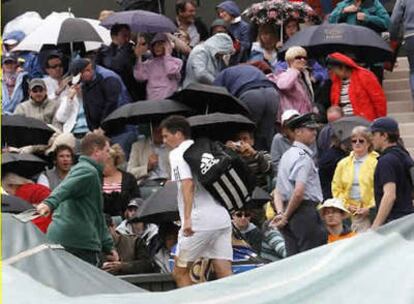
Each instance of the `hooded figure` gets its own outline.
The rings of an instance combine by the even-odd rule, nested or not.
[[[240,9],[234,1],[225,1],[216,6],[219,17],[225,21],[228,25],[228,29],[235,39],[239,41],[241,45],[240,53],[243,54],[250,51],[251,45],[251,40],[250,25],[246,22],[241,19],[240,13]]]
[[[208,39],[203,43],[196,46],[192,51],[189,56],[186,68],[186,76],[183,87],[185,87],[192,83],[212,84],[215,78],[222,69],[224,69],[231,55],[234,51],[233,42],[230,36],[224,33],[217,33],[217,34]]]
[[[172,95],[177,90],[179,82],[181,78],[181,69],[183,63],[181,59],[171,56],[172,47],[166,34],[157,33],[151,42],[151,51],[153,55],[153,58],[146,61],[142,62],[141,58],[138,58],[134,71],[134,77],[139,81],[147,81],[146,89],[147,93],[147,100],[159,100],[164,99]]]
[[[370,71],[357,65],[351,58],[340,53],[336,52],[328,56],[328,65],[333,72],[331,75],[332,83],[330,96],[332,105],[338,105],[342,107],[345,115],[351,115],[363,117],[370,121],[383,116],[387,116],[387,104],[384,92],[375,75]]]

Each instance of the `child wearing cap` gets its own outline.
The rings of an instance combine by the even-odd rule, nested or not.
[[[147,91],[147,100],[159,100],[167,98],[177,90],[181,76],[182,60],[171,56],[171,44],[167,36],[162,33],[157,33],[151,42],[151,50],[153,58],[142,63],[142,55],[146,52],[146,48],[139,46],[134,50],[137,57],[137,62],[134,71],[134,76],[137,81],[147,81],[146,91]]]
[[[345,208],[342,200],[337,198],[327,199],[322,205],[321,204],[318,208],[322,219],[328,232],[328,243],[331,243],[340,240],[352,237],[356,235],[348,226],[344,225],[343,220],[347,218],[351,213]]]

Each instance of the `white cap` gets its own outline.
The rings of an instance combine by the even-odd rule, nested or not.
[[[350,213],[350,211],[349,210],[345,208],[343,200],[339,198],[330,198],[332,199],[327,199],[324,203],[318,206],[318,210],[323,210],[323,208],[329,208],[329,207],[338,209],[343,211],[346,213]]]
[[[281,117],[281,122],[283,126],[285,122],[289,120],[295,116],[300,116],[300,114],[297,110],[291,109],[284,111]]]

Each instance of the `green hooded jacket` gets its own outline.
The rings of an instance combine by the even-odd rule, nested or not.
[[[103,166],[86,156],[81,156],[78,163],[71,170],[68,175],[44,202],[53,210],[52,222],[48,228],[47,237],[51,242],[57,243],[63,246],[108,253],[113,249],[113,242],[106,225],[103,212],[102,181]]]
[[[357,20],[357,13],[344,13],[343,9],[355,3],[355,0],[345,0],[339,3],[338,3],[336,7],[332,12],[329,17],[329,23],[346,23],[351,25],[355,25],[364,26],[369,28],[379,33],[387,31],[390,25],[390,18],[387,12],[381,3],[377,0],[363,0],[359,8],[358,12],[361,12],[365,14],[365,19],[362,21]]]

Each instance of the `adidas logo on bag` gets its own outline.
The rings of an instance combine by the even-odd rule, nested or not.
[[[201,174],[206,174],[211,168],[212,167],[218,163],[219,163],[220,160],[219,159],[215,159],[213,155],[209,153],[203,153],[202,155],[200,168],[201,170]]]

